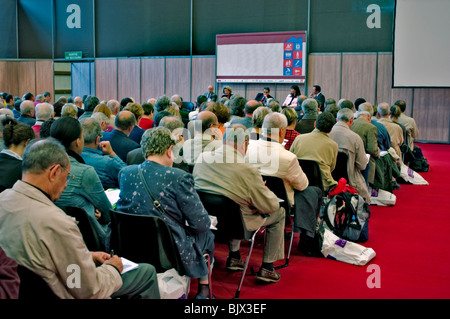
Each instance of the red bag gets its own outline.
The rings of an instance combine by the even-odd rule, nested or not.
[[[347,180],[344,178],[340,178],[337,185],[330,191],[328,195],[330,198],[340,193],[344,192],[348,192],[352,193],[357,194],[357,193],[356,189],[351,186],[348,183],[347,185]]]

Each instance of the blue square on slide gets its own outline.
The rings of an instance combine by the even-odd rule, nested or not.
[[[293,59],[293,52],[291,51],[285,51],[284,54],[284,58],[285,60],[289,60]]]
[[[293,75],[293,71],[292,68],[287,68],[285,67],[283,71],[283,75],[286,76],[291,76]]]

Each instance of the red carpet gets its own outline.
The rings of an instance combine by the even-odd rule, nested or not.
[[[241,290],[240,299],[445,299],[450,298],[450,203],[448,200],[447,187],[450,176],[447,162],[450,155],[450,145],[424,144],[418,143],[430,165],[430,172],[420,173],[430,185],[413,185],[401,184],[401,189],[394,191],[398,202],[392,207],[370,206],[371,210],[369,233],[369,240],[363,245],[374,249],[377,255],[367,266],[357,266],[323,258],[307,257],[296,250],[299,234],[295,236],[289,267],[280,269],[281,281],[275,284],[258,284],[249,270]],[[217,244],[215,253],[216,261],[213,271],[213,292],[217,299],[230,299],[234,297],[240,278],[241,272],[231,273],[224,268],[228,249],[226,245]],[[368,270],[369,265],[378,265],[380,288],[368,288],[367,281],[374,272]],[[262,259],[262,244],[257,244],[250,262],[250,266],[257,272]],[[197,288],[194,280],[191,290],[191,295],[195,294]],[[243,245],[243,254],[247,246]]]

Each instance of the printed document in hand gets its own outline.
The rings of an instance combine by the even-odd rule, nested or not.
[[[135,269],[138,268],[138,264],[131,261],[125,258],[121,257],[122,262],[123,266],[123,270],[121,274],[123,274],[127,272]]]

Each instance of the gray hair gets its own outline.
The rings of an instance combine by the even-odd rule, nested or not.
[[[380,116],[384,117],[389,115],[390,113],[390,107],[388,103],[380,103],[379,105],[378,103],[377,111],[380,115]]]
[[[105,113],[101,112],[94,112],[91,116],[91,117],[96,119],[99,123],[105,122],[109,124],[109,119],[107,115]]]
[[[288,126],[292,124],[296,119],[297,121],[298,115],[297,113],[293,108],[287,107],[280,112],[285,115],[287,119],[287,122]]]
[[[75,105],[71,103],[67,103],[62,107],[61,112],[61,117],[74,117],[78,112],[78,107]]]
[[[261,128],[263,124],[264,118],[270,113],[272,113],[272,109],[269,108],[264,106],[260,106],[253,112],[252,119],[252,126],[256,128]]]
[[[281,107],[278,101],[274,100],[275,99],[270,99],[270,103],[269,101],[268,106],[273,112],[279,112],[281,111]]]
[[[318,104],[316,100],[312,98],[307,98],[302,102],[301,107],[305,115],[316,115],[317,117],[318,111]]]
[[[363,103],[358,106],[358,110],[361,111],[366,111],[370,113],[372,116],[374,113],[374,109],[372,105],[368,102],[365,102]]]
[[[285,115],[281,113],[275,112],[271,112],[273,113],[268,114],[264,119],[262,127],[264,133],[270,135],[273,133],[272,130],[275,129],[278,131],[282,128],[286,128],[288,125],[287,119]]]
[[[33,102],[29,100],[24,100],[20,105],[20,112],[23,116],[23,114],[28,114],[32,109],[33,111],[35,107]]]
[[[172,136],[171,131],[167,128],[160,126],[146,130],[142,136],[141,142],[141,146],[143,151],[146,158],[151,155],[161,155],[168,150],[170,146],[175,145],[176,143]]]
[[[90,144],[93,143],[98,136],[102,137],[102,132],[101,127],[99,122],[96,118],[92,117],[87,117],[81,119],[80,123],[83,129],[83,134],[84,140],[86,144]]]
[[[157,113],[158,112],[168,109],[171,105],[171,103],[170,98],[164,95],[159,97],[157,99],[154,107]]]
[[[366,116],[370,118],[371,118],[372,114],[367,111],[359,111],[356,113],[356,117],[359,118],[362,116]]]
[[[51,118],[54,113],[54,106],[48,103],[40,103],[36,105],[35,109],[36,119],[38,120],[45,121]]]
[[[337,119],[338,121],[349,122],[353,117],[354,119],[354,115],[353,111],[347,108],[343,108],[339,110],[337,114]]]
[[[171,132],[178,128],[184,128],[184,124],[178,117],[174,116],[164,116],[159,123],[158,127],[164,127],[170,130]]]
[[[180,95],[176,94],[171,97],[171,101],[177,104],[178,107],[181,107],[182,105],[182,99]]]
[[[64,168],[68,166],[70,161],[65,148],[59,141],[50,137],[45,139],[36,139],[31,141],[27,146],[23,154],[22,167],[22,172],[25,173],[39,174],[43,172],[53,165],[60,164]]]

